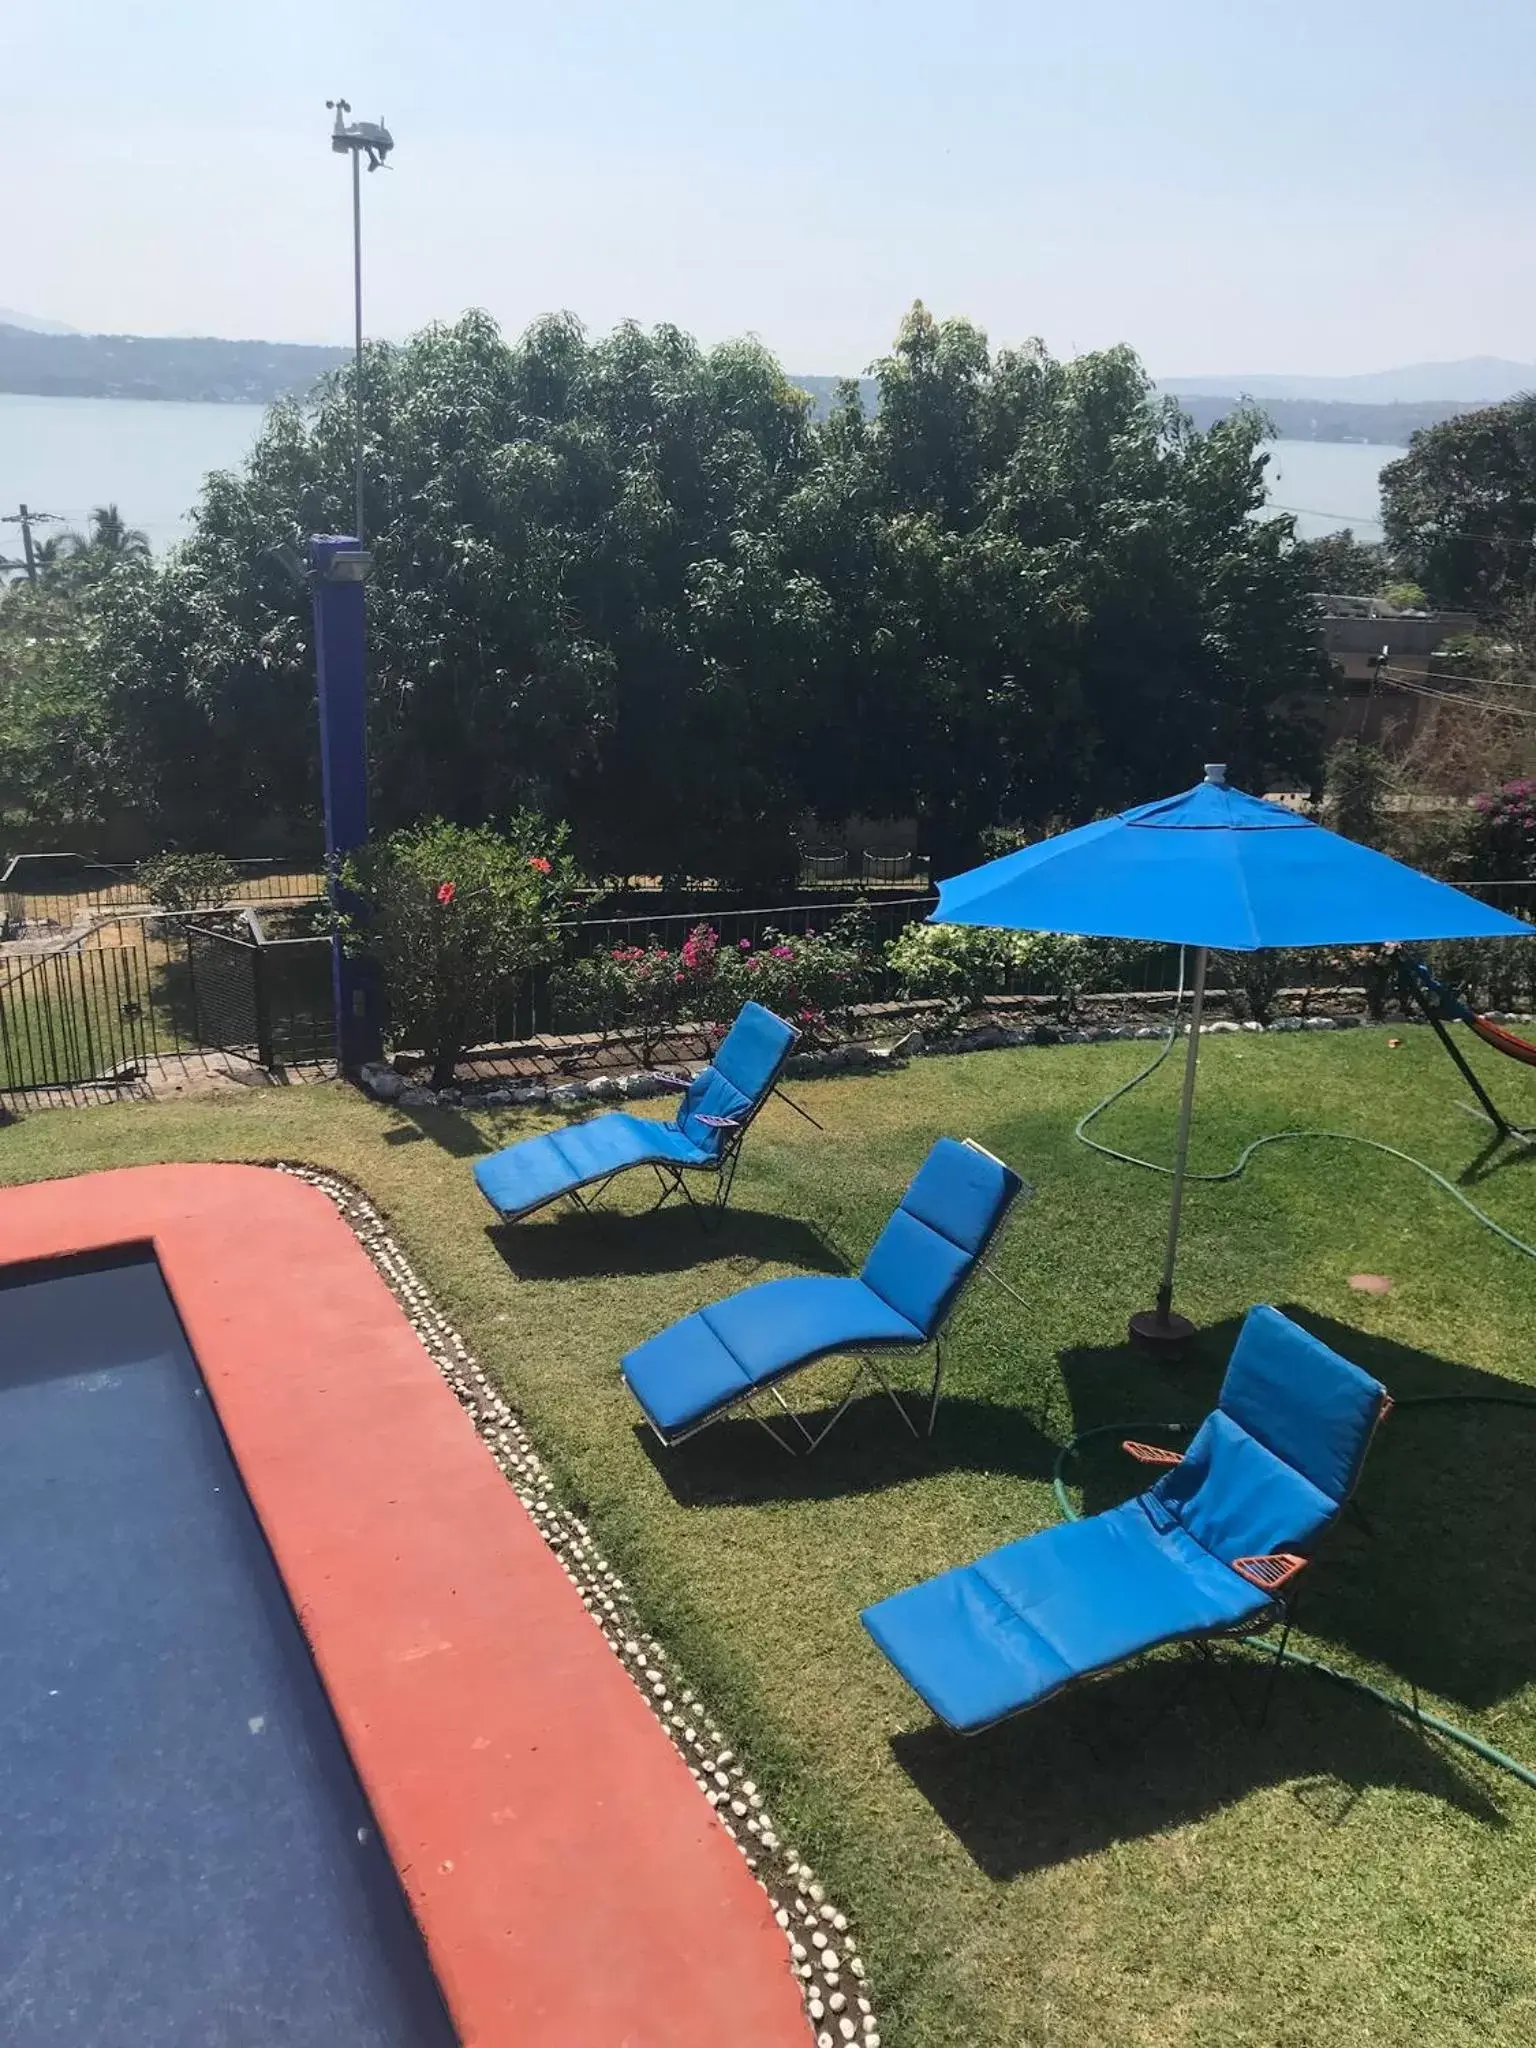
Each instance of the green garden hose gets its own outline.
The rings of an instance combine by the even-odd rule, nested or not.
[[[1481,1225],[1519,1254],[1536,1259],[1536,1249],[1482,1211],[1447,1177],[1414,1156],[1375,1139],[1344,1132],[1298,1130],[1264,1135],[1247,1144],[1231,1167],[1217,1172],[1187,1173],[1187,1180],[1218,1184],[1238,1178],[1259,1149],[1276,1143],[1321,1140],[1359,1145],[1410,1165],[1447,1193]],[[1401,1717],[1444,1736],[1536,1790],[1536,1771],[1462,1728],[1404,1698],[1319,1659],[1286,1648],[1285,1659],[1377,1702]],[[1076,1124],[1074,1135],[1091,1149],[1118,1162],[1169,1176],[1173,1169],[1108,1146],[1088,1135],[1088,1127],[1115,1103],[1148,1078],[1165,1062],[1179,1036],[1177,1014],[1173,1026],[1154,1060],[1091,1108]],[[1188,1435],[1188,1423],[1103,1424],[1069,1438],[1056,1458],[1052,1485],[1061,1513],[1070,1520],[1080,1518],[1066,1487],[1065,1468],[1082,1444],[1100,1436],[1131,1436],[1150,1429]],[[1491,1393],[1408,1397],[1395,1403],[1397,1410],[1478,1404],[1536,1409],[1536,1398]],[[1234,1643],[1274,1659],[1274,1647],[1259,1636],[1232,1637]]]
[[[1247,1144],[1231,1167],[1218,1171],[1186,1171],[1185,1181],[1217,1184],[1234,1180],[1244,1172],[1251,1158],[1264,1147],[1285,1142],[1324,1141],[1358,1145],[1404,1163],[1426,1176],[1470,1214],[1475,1221],[1520,1254],[1536,1259],[1536,1246],[1518,1237],[1471,1201],[1455,1183],[1428,1164],[1398,1148],[1358,1134],[1326,1130],[1295,1130],[1263,1135]],[[1177,1018],[1155,1059],[1088,1110],[1074,1126],[1074,1136],[1103,1157],[1171,1177],[1173,1168],[1115,1149],[1088,1135],[1088,1127],[1109,1108],[1156,1072],[1172,1051],[1178,1037]]]

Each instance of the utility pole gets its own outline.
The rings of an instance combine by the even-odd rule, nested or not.
[[[24,561],[20,564],[0,560],[0,568],[24,567],[29,582],[35,585],[37,580],[37,565],[32,533],[32,526],[45,523],[58,523],[58,515],[31,512],[24,501],[15,515],[5,515],[3,523],[20,524]]]
[[[360,176],[362,155],[367,154],[369,172],[390,167],[383,161],[395,144],[383,121],[349,123],[344,119],[352,110],[345,98],[325,102],[336,114],[330,143],[335,153],[351,155],[355,366],[354,375],[355,447],[354,451],[355,517],[355,538],[360,549],[364,543],[364,377]]]

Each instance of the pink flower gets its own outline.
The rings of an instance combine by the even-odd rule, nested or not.
[[[684,983],[686,979],[685,973],[680,972],[676,972],[673,977],[674,983],[680,985]]]
[[[743,952],[750,952],[752,947],[752,942],[746,938],[742,938],[738,943],[738,949]]]
[[[772,949],[772,957],[782,961],[792,961],[794,957],[793,949],[786,945],[779,945]]]
[[[456,885],[450,880],[442,883],[436,891],[436,902],[443,907],[449,907],[455,899],[456,893]]]
[[[529,858],[528,864],[530,868],[542,876],[548,876],[552,871],[552,862],[545,856],[534,856]]]

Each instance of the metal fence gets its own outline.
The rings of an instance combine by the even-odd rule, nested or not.
[[[0,941],[73,935],[108,915],[150,915],[157,908],[140,881],[136,865],[103,863],[68,854],[13,856],[0,872]],[[288,905],[313,899],[325,893],[325,876],[321,862],[273,858],[230,860],[239,877],[216,908],[256,904]]]
[[[926,918],[937,900],[935,893],[921,895],[825,898],[816,901],[743,909],[715,908],[581,919],[564,928],[566,957],[576,959],[630,947],[659,947],[676,953],[695,929],[703,925],[715,933],[722,949],[728,950],[746,942],[757,948],[768,935],[797,936],[827,932],[851,914],[858,913],[865,937],[878,948],[912,922]],[[509,1045],[582,1028],[580,1020],[563,1013],[558,997],[558,980],[547,971],[533,975],[498,1012],[490,1042]],[[876,993],[881,993],[886,978],[882,973]]]
[[[871,887],[927,887],[930,880],[930,863],[927,857],[910,851],[888,854],[865,851],[856,854],[845,848],[834,848],[829,850],[804,852],[801,857],[799,877],[802,887],[820,887],[839,882],[859,881]]]
[[[333,1019],[329,940],[323,936],[273,937],[232,929],[232,921],[158,915],[151,917],[104,917],[80,935],[42,950],[0,956],[0,1099],[61,1090],[80,1100],[148,1078],[161,1062],[220,1050],[270,1069],[324,1063],[332,1057]]]

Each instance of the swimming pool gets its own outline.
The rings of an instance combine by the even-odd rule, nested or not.
[[[6,1670],[0,1693],[0,1920],[10,1961],[0,1964],[0,2037],[10,2044],[195,2042],[438,2048],[454,2038],[415,1926],[152,1253],[144,1247],[51,1269],[19,1268],[0,1281],[0,1634]]]
[[[724,2040],[803,2048],[813,2036],[770,1903],[336,1204],[291,1172],[210,1164],[135,1167],[0,1189],[0,1512],[0,2042],[15,2048],[255,2048],[460,2040],[468,2048],[710,2048]]]

